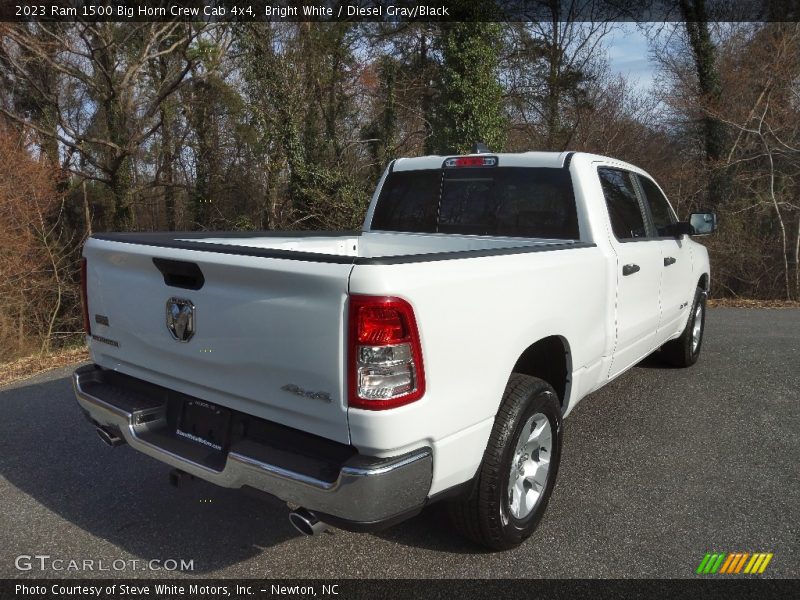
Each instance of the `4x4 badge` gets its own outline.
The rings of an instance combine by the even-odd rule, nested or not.
[[[188,342],[193,336],[195,332],[195,308],[193,304],[190,300],[172,297],[166,302],[166,325],[173,338],[182,342]]]

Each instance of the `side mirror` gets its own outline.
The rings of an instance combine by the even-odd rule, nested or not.
[[[705,213],[692,213],[689,219],[690,235],[707,235],[713,233],[717,227],[717,218],[715,213],[711,212]]]

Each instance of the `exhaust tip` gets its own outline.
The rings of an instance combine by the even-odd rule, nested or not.
[[[125,441],[122,437],[111,430],[101,427],[97,427],[96,430],[98,436],[103,443],[110,447],[116,447],[121,445],[125,443]]]
[[[321,521],[309,510],[303,508],[299,508],[290,512],[289,517],[290,522],[297,531],[304,535],[309,536],[320,534],[328,528],[327,524]]]

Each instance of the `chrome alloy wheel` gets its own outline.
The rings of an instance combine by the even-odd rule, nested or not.
[[[507,493],[510,515],[521,521],[532,513],[543,493],[548,479],[552,444],[552,430],[548,419],[543,413],[536,413],[527,420],[518,439],[512,459]]]
[[[702,333],[703,309],[702,303],[698,302],[694,317],[692,336],[692,354],[696,353],[699,347]]]

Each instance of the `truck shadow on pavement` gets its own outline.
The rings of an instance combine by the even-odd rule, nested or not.
[[[6,551],[13,555],[43,552],[69,559],[100,558],[111,560],[116,558],[163,559],[194,560],[194,574],[205,574],[251,559],[267,548],[301,537],[289,523],[286,504],[268,496],[221,488],[197,479],[177,489],[167,482],[170,468],[125,446],[114,449],[103,446],[75,403],[69,377],[0,389],[0,475],[23,494],[21,503],[31,502],[29,508],[16,503],[0,512],[18,523],[19,536],[7,531]],[[432,546],[444,551],[475,552],[475,547],[453,538],[436,507],[399,526],[379,533],[382,538],[412,545]],[[36,502],[58,516],[33,521]],[[57,540],[46,548],[25,546],[41,539]],[[253,573],[249,576],[264,576],[269,573]],[[61,523],[57,517],[75,525]],[[337,531],[335,535],[350,535]]]
[[[198,480],[178,489],[168,484],[168,467],[125,446],[115,449],[104,447],[75,404],[69,377],[0,391],[0,407],[4,414],[0,422],[0,475],[24,494],[92,536],[106,540],[124,552],[145,560],[166,558],[194,560],[194,573],[206,573],[247,559],[260,553],[264,547],[276,545],[299,535],[288,523],[286,506],[276,499],[272,501],[252,497],[237,490],[226,490]],[[38,521],[27,524],[29,528],[64,527],[64,531],[33,531],[32,539],[73,537],[63,542],[64,548],[79,549],[77,558],[128,558],[113,555],[113,549],[101,542],[89,546],[78,531],[53,519],[51,525]],[[8,531],[6,550],[14,554],[42,551],[55,555],[57,549],[20,547],[26,540],[20,535],[15,543]],[[25,518],[42,512],[15,507],[6,507],[6,516]]]
[[[680,371],[680,368],[668,363],[659,355],[659,351],[655,351],[643,359],[634,366],[637,368],[661,370],[674,371]]]

